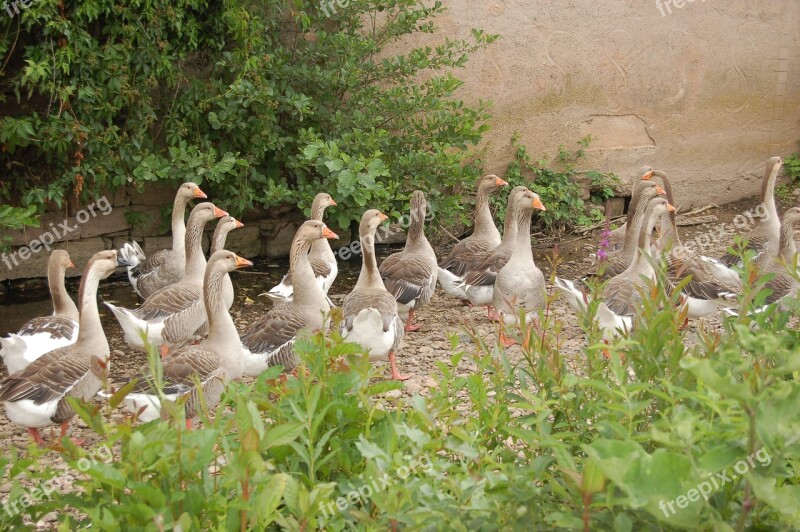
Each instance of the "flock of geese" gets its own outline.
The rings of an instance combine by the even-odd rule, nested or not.
[[[145,302],[132,310],[105,302],[121,325],[126,343],[134,350],[159,349],[162,356],[163,392],[159,393],[147,368],[131,379],[123,405],[145,422],[161,416],[161,400],[182,402],[189,427],[201,403],[216,407],[227,381],[257,375],[278,364],[291,373],[299,362],[293,346],[301,330],[326,330],[332,304],[327,294],[339,271],[329,240],[339,238],[322,222],[326,209],[337,205],[331,196],[322,192],[313,199],[311,219],[300,225],[291,244],[289,273],[267,294],[276,305],[241,334],[229,314],[235,293],[228,273],[253,263],[224,249],[227,234],[243,224],[208,201],[195,205],[185,223],[185,212],[190,200],[207,198],[195,183],[185,183],[177,190],[172,213],[173,247],[147,257],[134,241],[117,250],[99,251],[89,260],[81,280],[77,307],[65,291],[64,271],[73,266],[66,251],[52,251],[47,274],[55,313],[28,321],[19,332],[0,340],[9,376],[0,383],[0,397],[10,421],[26,428],[37,444],[45,445],[38,429],[60,423],[63,437],[74,414],[67,397],[91,400],[96,394],[104,395],[111,355],[97,305],[98,283],[124,265],[133,289]],[[396,356],[404,334],[418,329],[414,314],[430,301],[438,282],[445,293],[474,306],[486,306],[488,317],[500,323],[499,341],[507,347],[515,342],[504,333],[507,326],[535,323],[548,298],[544,275],[534,262],[530,234],[532,212],[547,210],[538,195],[522,185],[510,190],[502,238],[489,209],[489,196],[509,183],[491,174],[477,181],[474,231],[439,262],[423,231],[427,205],[424,193],[415,190],[410,201],[411,221],[404,250],[388,257],[378,266],[375,251],[375,233],[388,216],[375,209],[366,210],[359,225],[362,265],[356,286],[343,300],[340,333],[345,341],[359,344],[370,360],[388,359],[393,380],[410,378],[398,372]],[[738,255],[727,253],[719,258],[707,257],[682,244],[677,230],[669,177],[663,172],[645,166],[634,183],[628,219],[620,229],[605,233],[596,264],[579,280],[555,279],[555,286],[577,312],[585,312],[591,298],[600,298],[596,319],[606,339],[630,329],[660,260],[665,258],[668,289],[681,291],[677,301],[689,318],[703,317],[726,308],[743,289]],[[767,162],[761,194],[764,216],[745,237],[761,272],[770,272],[768,305],[798,292],[793,226],[800,218],[800,208],[790,208],[779,219],[773,189],[783,161],[775,156]],[[204,226],[218,218],[208,261],[201,247]]]

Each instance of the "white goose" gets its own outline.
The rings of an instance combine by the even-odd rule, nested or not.
[[[395,298],[386,290],[377,266],[374,246],[377,227],[388,217],[376,209],[370,209],[363,214],[359,229],[359,233],[362,253],[362,268],[356,286],[345,298],[343,304],[343,318],[340,331],[343,338],[349,343],[356,343],[366,350],[370,360],[381,360],[389,357],[392,379],[405,380],[411,376],[399,374],[396,364],[396,352],[399,348],[404,332],[403,322],[398,314]]]
[[[148,343],[156,347],[163,346],[162,353],[169,347],[179,346],[191,339],[206,323],[206,313],[203,301],[203,281],[206,264],[201,245],[203,228],[208,221],[226,216],[226,212],[219,209],[209,202],[197,204],[191,213],[186,234],[186,261],[184,278],[180,282],[165,287],[152,294],[140,307],[133,309],[118,307],[108,302],[105,303],[112,311],[122,327],[126,344],[139,351],[145,351],[145,342],[142,337],[143,332]]]
[[[161,288],[180,281],[184,275],[185,257],[185,240],[186,226],[184,221],[185,209],[189,201],[193,199],[206,199],[206,195],[195,183],[187,182],[180,186],[174,199],[171,223],[173,244],[171,249],[158,251],[147,259],[141,248],[135,241],[123,245],[119,252],[122,262],[127,268],[129,279],[136,293],[143,298],[147,298]]]
[[[100,281],[113,273],[118,265],[116,250],[97,252],[86,266],[79,290],[80,322],[78,338],[74,344],[54,350],[40,357],[23,370],[12,374],[0,383],[0,402],[5,404],[7,417],[11,422],[26,427],[32,438],[40,445],[45,445],[38,429],[53,424],[61,424],[61,436],[65,434],[69,422],[75,414],[66,398],[73,397],[89,402],[100,389],[109,369],[110,349],[100,321],[97,303],[97,289]]]
[[[79,323],[79,311],[66,291],[64,278],[66,269],[74,266],[65,250],[53,250],[48,265],[48,282],[54,311],[51,316],[34,318],[23,325],[17,333],[12,333],[6,338],[0,338],[2,349],[0,353],[10,374],[20,371],[47,352],[74,343],[78,337]]]
[[[325,294],[327,294],[338,274],[338,264],[327,237],[313,242],[309,255],[309,260],[316,279]],[[293,284],[291,271],[289,272],[278,285],[269,290],[266,294],[276,305],[291,302],[293,295]],[[326,208],[338,205],[328,193],[318,193],[314,199],[312,205],[312,215],[311,220],[322,222]]]
[[[262,318],[251,325],[240,337],[245,375],[257,376],[270,366],[282,365],[285,371],[293,371],[298,362],[293,348],[298,332],[302,329],[319,330],[326,327],[325,316],[330,310],[328,299],[316,280],[309,258],[309,251],[313,243],[321,239],[335,239],[339,237],[319,220],[308,220],[298,230],[293,240],[290,252],[290,270],[294,279],[294,294],[291,302],[273,308]]]

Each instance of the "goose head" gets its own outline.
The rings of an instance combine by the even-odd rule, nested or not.
[[[210,258],[208,265],[209,272],[212,270],[226,272],[230,272],[236,269],[252,266],[252,262],[239,256],[232,252],[225,250],[215,252]]]
[[[58,271],[62,272],[69,268],[74,268],[75,266],[73,262],[70,259],[68,252],[65,250],[54,250],[51,254],[49,261],[50,268],[54,268]]]
[[[190,219],[198,219],[204,222],[207,222],[215,218],[221,218],[228,215],[228,213],[218,208],[213,204],[209,202],[203,202],[194,207],[190,215]]]
[[[222,217],[219,221],[217,227],[216,232],[223,234],[227,234],[229,232],[233,230],[244,226],[244,224],[231,216],[227,215]]]
[[[493,174],[489,174],[478,179],[476,186],[477,190],[482,191],[491,192],[503,186],[507,186],[508,182]]]
[[[192,182],[186,182],[179,187],[178,191],[177,196],[185,200],[198,199],[206,199],[207,195],[202,191],[198,185]]]
[[[362,238],[375,233],[379,225],[389,218],[388,216],[376,209],[368,209],[362,216],[359,228],[359,234]]]
[[[323,215],[326,208],[336,206],[337,204],[330,194],[323,192],[316,195],[312,203],[311,210],[312,218],[318,220],[322,220]]]
[[[116,250],[104,250],[96,253],[92,256],[87,264],[84,275],[91,271],[99,274],[101,279],[105,279],[113,273],[120,264],[118,262],[121,258]]]
[[[301,225],[297,232],[295,239],[300,241],[311,242],[324,238],[334,240],[339,238],[337,234],[330,230],[323,222],[316,220],[308,220]]]

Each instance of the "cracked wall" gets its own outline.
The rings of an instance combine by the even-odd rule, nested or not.
[[[676,183],[676,202],[684,208],[736,200],[757,193],[765,161],[774,154],[785,156],[798,150],[800,109],[800,0],[758,0],[727,2],[687,2],[662,16],[654,0],[618,0],[614,2],[522,0],[444,0],[449,12],[436,21],[447,36],[466,38],[471,27],[501,34],[500,40],[471,58],[466,69],[457,73],[466,83],[458,95],[471,102],[486,98],[494,101],[492,127],[481,147],[488,171],[502,173],[512,153],[510,138],[517,131],[533,155],[555,154],[560,143],[568,147],[589,133],[596,137],[582,166],[616,172],[625,179],[644,163],[667,171]],[[441,38],[440,34],[426,37],[431,45]]]

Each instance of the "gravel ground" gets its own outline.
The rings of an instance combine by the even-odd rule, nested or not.
[[[494,346],[497,331],[495,325],[488,321],[484,308],[471,309],[437,291],[432,302],[417,313],[418,321],[424,325],[421,330],[406,335],[398,361],[400,372],[413,374],[403,389],[393,392],[394,396],[410,396],[416,393],[425,395],[429,389],[437,386],[437,362],[449,364],[451,352],[449,336],[455,333],[459,338],[459,349],[470,351],[476,349],[466,332],[465,323],[470,324],[487,345]],[[548,257],[557,243],[562,260],[558,275],[574,279],[589,266],[599,230],[585,237],[565,236],[559,242],[543,239],[535,240],[534,257],[547,278],[549,271]],[[752,200],[705,212],[717,216],[718,221],[710,225],[682,227],[680,231],[684,244],[691,240],[708,243],[702,246],[704,254],[718,256],[732,239],[734,216],[742,210],[754,206],[756,202]],[[255,273],[236,275],[237,297],[232,312],[237,327],[242,330],[271,305],[259,293],[270,287],[273,275],[259,276]],[[143,354],[133,352],[124,344],[119,326],[110,313],[103,311],[103,324],[112,349],[111,382],[117,382],[133,374],[147,362]],[[562,355],[573,361],[584,346],[584,336],[573,313],[560,296],[553,304],[552,311],[555,318],[563,323]],[[24,456],[31,441],[25,430],[10,423],[0,408],[0,449],[7,455],[13,447]],[[50,452],[41,460],[62,472],[54,483],[61,490],[70,490],[78,471],[70,469],[57,452]],[[71,437],[86,439],[86,446],[96,444],[99,438],[76,418],[71,427]],[[722,327],[718,318],[712,317],[690,323],[688,337],[690,342],[700,326],[713,329]],[[340,302],[346,288],[337,282],[332,289],[332,300]],[[463,359],[456,371],[461,374],[468,374],[476,368],[468,361]],[[50,528],[57,517],[54,512],[36,525],[43,529]],[[0,483],[0,501],[4,502],[12,485]],[[508,352],[510,358],[519,357],[520,348],[514,345]],[[115,290],[125,290],[124,283]],[[447,249],[442,249],[440,255],[446,254]],[[53,436],[45,434],[46,441]]]

